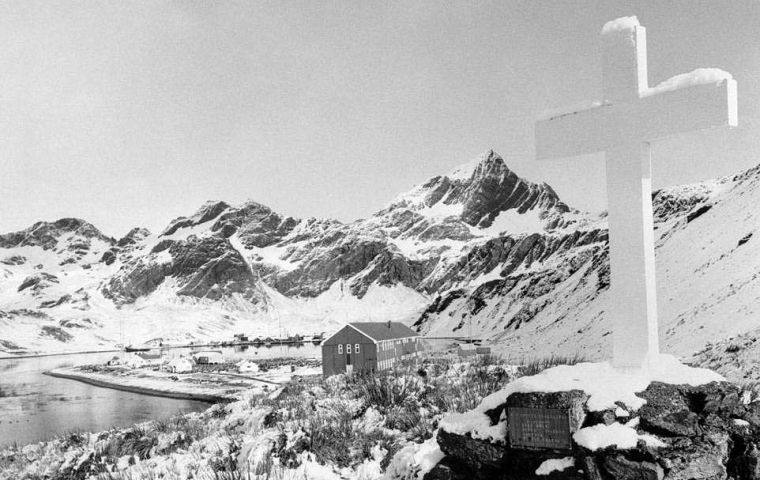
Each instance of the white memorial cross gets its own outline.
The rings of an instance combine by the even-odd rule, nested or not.
[[[555,116],[536,123],[536,155],[539,160],[605,152],[606,164],[611,273],[609,314],[613,324],[613,365],[626,369],[643,367],[647,359],[659,352],[655,275],[653,219],[651,197],[651,169],[650,140],[712,127],[737,125],[737,89],[735,80],[727,73],[716,69],[699,69],[689,74],[679,75],[653,88],[648,88],[647,71],[646,32],[635,17],[626,17],[606,23],[602,31],[603,55],[603,101],[592,108]]]

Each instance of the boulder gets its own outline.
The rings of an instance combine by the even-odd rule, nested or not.
[[[646,461],[636,461],[627,459],[624,455],[611,455],[603,457],[602,466],[605,473],[615,479],[620,480],[662,480],[664,476],[663,468],[657,463]]]

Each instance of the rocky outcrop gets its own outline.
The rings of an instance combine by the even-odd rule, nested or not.
[[[224,202],[217,202],[211,201],[203,205],[195,214],[190,217],[179,217],[171,221],[169,225],[160,235],[163,236],[168,236],[173,234],[180,229],[200,225],[216,218],[230,206]]]
[[[138,258],[123,267],[112,277],[106,283],[101,290],[104,296],[118,305],[132,302],[138,298],[152,293],[164,280],[171,270],[171,266],[166,264],[156,262],[146,258]]]
[[[13,255],[0,260],[0,263],[7,265],[13,266],[25,264],[27,260],[25,256],[19,255]]]
[[[169,248],[172,259],[170,274],[179,279],[179,289],[176,294],[215,300],[236,293],[251,301],[258,300],[256,281],[248,265],[237,250],[233,248],[228,240],[215,237],[199,238],[192,235],[187,241],[177,243]]]
[[[117,259],[121,259],[124,263],[130,259],[133,252],[140,247],[143,242],[150,236],[150,231],[144,228],[136,227],[131,230],[123,237],[116,242],[110,249],[104,252],[99,261],[111,266]]]
[[[218,233],[227,238],[236,233],[245,246],[262,248],[271,245],[280,240],[290,233],[298,222],[290,217],[284,217],[274,212],[269,208],[258,203],[250,201],[237,208],[233,208],[219,217],[210,230]]]
[[[39,273],[25,278],[23,282],[19,286],[16,291],[21,292],[29,288],[32,292],[37,293],[53,284],[60,283],[57,276],[44,272]]]
[[[82,239],[97,239],[110,244],[114,243],[113,239],[104,235],[93,225],[83,220],[74,218],[65,218],[52,222],[38,222],[27,229],[21,231],[0,235],[0,248],[8,248],[28,246],[39,246],[46,250],[51,250],[57,246],[60,238],[65,234],[70,233]],[[88,242],[83,241],[79,245],[80,249],[86,246],[90,246]],[[71,249],[78,249],[75,244]]]
[[[144,240],[151,234],[149,230],[144,228],[136,227],[131,229],[127,234],[116,242],[116,247],[122,250],[128,249],[137,245]]]
[[[118,303],[129,303],[140,297],[152,293],[168,277],[175,278],[177,285],[176,295],[217,300],[236,293],[251,301],[257,301],[260,295],[252,272],[245,260],[227,239],[211,236],[202,238],[192,235],[183,241],[167,241],[157,244],[163,247],[145,257],[139,257],[123,267],[102,289],[104,295]],[[160,259],[155,255],[165,251],[169,252],[170,260]]]
[[[654,382],[638,395],[646,400],[645,405],[631,418],[627,416],[622,420],[636,426],[639,435],[657,439],[662,445],[657,447],[640,440],[635,448],[620,449],[613,445],[603,449],[591,451],[573,441],[571,451],[555,451],[547,449],[528,450],[506,444],[493,443],[439,430],[438,442],[447,458],[424,477],[428,480],[443,478],[496,479],[513,480],[547,478],[601,480],[716,480],[720,479],[751,480],[760,478],[760,403],[745,404],[741,401],[739,388],[727,382],[715,382],[700,386],[676,385]],[[575,427],[571,426],[571,431],[601,423],[609,425],[622,419],[612,414],[585,412]],[[536,474],[539,465],[551,458],[558,458],[573,457],[575,466],[546,476]],[[555,394],[512,394],[521,397],[516,402],[534,407],[542,406],[547,398],[559,395]],[[490,415],[493,423],[505,421],[498,412],[509,406],[505,403]]]

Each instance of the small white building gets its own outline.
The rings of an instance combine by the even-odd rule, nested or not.
[[[194,364],[192,360],[186,357],[179,357],[171,360],[167,365],[167,371],[174,373],[191,373],[193,369]]]
[[[122,359],[121,358],[119,363],[124,366],[131,368],[141,368],[147,366],[148,362],[142,358],[133,353],[125,355]]]

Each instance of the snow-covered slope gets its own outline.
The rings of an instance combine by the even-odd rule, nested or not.
[[[424,333],[440,336],[471,335],[497,342],[500,348],[516,355],[545,352],[581,352],[594,357],[608,352],[610,332],[604,316],[608,298],[607,232],[605,216],[578,212],[562,202],[550,186],[526,181],[511,171],[497,154],[489,150],[473,160],[400,195],[374,215],[348,224],[329,219],[294,219],[253,201],[237,206],[210,201],[191,216],[174,219],[159,235],[137,228],[120,240],[108,238],[84,221],[71,219],[37,224],[23,231],[0,236],[0,351],[50,351],[110,347],[117,343],[137,343],[159,338],[170,342],[229,338],[237,332],[266,336],[287,332],[307,334],[328,331],[349,320],[403,320]],[[654,197],[657,222],[660,307],[665,350],[684,355],[701,348],[709,337],[740,333],[753,327],[754,273],[760,266],[752,239],[741,241],[758,223],[751,206],[758,201],[758,171],[752,170],[736,177],[658,191]]]
[[[760,244],[753,240],[753,234],[760,226],[760,215],[754,207],[760,200],[760,167],[736,176],[692,185],[668,188],[655,193],[657,283],[662,350],[686,357],[701,349],[706,343],[760,327],[760,311],[756,308],[760,296]],[[448,292],[434,302],[416,324],[424,332],[439,335],[455,331],[486,337],[498,343],[499,350],[509,355],[524,356],[547,353],[570,354],[579,352],[593,359],[611,355],[611,326],[605,316],[610,301],[606,230],[599,229],[592,240],[570,250],[531,262],[530,267],[480,285]]]

